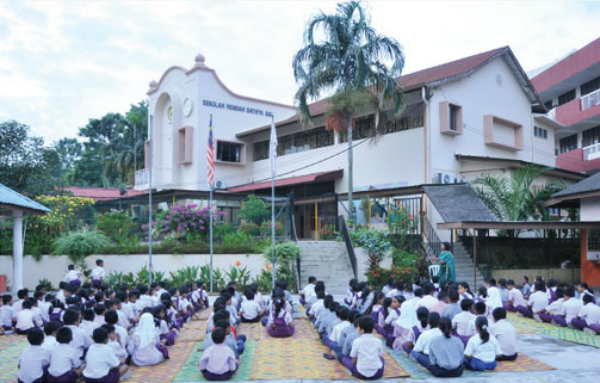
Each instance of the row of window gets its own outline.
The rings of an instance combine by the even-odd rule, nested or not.
[[[582,132],[582,147],[585,147],[599,143],[600,143],[600,125]],[[578,148],[577,141],[577,133],[563,138],[559,140],[559,148],[560,154],[568,152],[574,150]]]
[[[548,130],[543,128],[540,128],[536,126],[534,126],[534,136],[537,137],[545,139],[549,138],[548,137]]]
[[[581,95],[582,97],[599,89],[600,89],[600,77],[598,77],[581,85]],[[558,96],[558,106],[568,103],[576,98],[576,89],[572,89]],[[551,99],[544,104],[548,109],[552,109],[554,105],[553,104]]]

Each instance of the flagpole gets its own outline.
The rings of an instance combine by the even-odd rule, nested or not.
[[[149,281],[149,285],[153,284],[152,283],[152,273],[153,269],[152,260],[153,250],[152,231],[153,227],[152,223],[152,199],[153,177],[153,153],[154,131],[154,125],[153,116],[150,116],[150,131],[149,135],[150,139],[149,146],[149,172],[148,176],[149,188],[149,211],[148,234],[148,247],[149,251],[148,256]]]
[[[272,168],[271,191],[271,195],[272,199],[271,210],[272,220],[271,218],[272,244],[272,288],[275,289],[275,181],[276,172]],[[274,129],[273,124],[274,126],[274,118],[272,114],[272,129]],[[272,143],[269,144],[272,145]]]
[[[210,292],[213,293],[213,214],[212,210],[213,192],[213,184],[210,185],[209,202],[209,221],[210,229],[209,227],[210,257]]]

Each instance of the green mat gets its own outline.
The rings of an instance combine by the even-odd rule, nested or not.
[[[541,334],[552,337],[557,339],[571,342],[594,347],[600,348],[600,335],[590,335],[578,329],[565,328],[546,323],[536,321],[532,319],[520,316],[511,312],[507,318],[515,327],[519,334]]]
[[[206,382],[198,367],[198,363],[203,353],[196,350],[202,349],[204,342],[197,342],[185,363],[173,380],[173,382]],[[241,357],[241,363],[238,370],[230,381],[237,382],[250,380],[254,355],[256,348],[256,341],[248,340],[245,344],[245,350]]]

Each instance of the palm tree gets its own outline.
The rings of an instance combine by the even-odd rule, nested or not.
[[[472,181],[472,185],[477,186],[476,190],[480,197],[496,217],[504,221],[525,221],[529,219],[543,219],[548,217],[542,203],[553,194],[561,190],[565,186],[559,183],[551,182],[539,188],[534,189],[533,183],[549,169],[533,165],[530,165],[515,171],[508,177],[498,175],[484,174]],[[509,231],[510,237],[519,232],[514,233]]]
[[[306,126],[312,125],[308,104],[308,99],[317,99],[324,93],[333,92],[334,96],[329,99],[328,116],[333,116],[347,127],[348,151],[348,201],[350,222],[354,221],[353,196],[353,163],[352,140],[353,116],[375,109],[375,126],[379,126],[379,110],[384,107],[384,102],[393,105],[394,115],[399,115],[403,106],[402,94],[395,78],[401,74],[404,64],[404,55],[401,46],[395,39],[380,35],[370,25],[370,17],[358,1],[351,1],[338,4],[335,14],[329,15],[321,12],[308,21],[304,34],[305,46],[296,53],[293,60],[294,77],[300,86],[295,96],[301,122]],[[321,31],[324,36],[321,40],[315,36]]]

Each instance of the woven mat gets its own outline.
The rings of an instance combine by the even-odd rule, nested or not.
[[[23,342],[27,343],[27,340],[25,335],[18,335],[13,333],[13,334],[6,335],[0,336],[0,350],[4,349],[10,346],[23,343]]]
[[[261,323],[240,323],[236,329],[237,334],[242,334],[246,336],[247,340],[251,340],[258,341],[261,337],[262,327],[263,327]]]
[[[17,383],[18,361],[21,354],[28,345],[24,337],[21,338],[25,341],[17,341],[6,346],[0,350],[0,382],[6,382]]]
[[[529,356],[519,352],[519,358],[515,361],[509,361],[499,362],[496,369],[494,371],[482,372],[478,372],[467,370],[463,371],[463,377],[475,377],[492,374],[495,372],[518,372],[541,371],[556,370],[551,366],[543,363]],[[393,359],[413,378],[425,379],[433,376],[422,366],[408,357],[405,353],[393,350],[386,347],[386,351],[388,351]]]
[[[305,339],[272,339],[262,339],[258,343],[254,357],[254,363],[251,376],[252,380],[308,379],[321,380],[343,380],[354,379],[341,363],[336,360],[328,360],[323,357],[323,353],[329,353],[328,349],[317,340]],[[384,378],[408,377],[408,373],[400,366],[386,353],[384,357],[385,363]]]
[[[549,336],[557,339],[585,345],[600,348],[600,335],[589,335],[577,329],[565,328],[542,322],[538,322],[532,319],[510,313],[507,318],[515,327],[518,334],[540,334]]]
[[[205,340],[206,335],[207,321],[193,321],[186,323],[176,340],[176,342],[197,342]]]
[[[213,307],[212,306],[210,307],[202,310],[198,313],[196,315],[199,320],[204,321],[208,320],[213,311]]]
[[[172,382],[202,382],[206,381],[199,370],[198,363],[202,355],[202,349],[204,342],[195,343],[194,348],[181,369]],[[251,371],[257,342],[248,340],[246,343],[244,352],[241,357],[241,363],[237,371],[230,381],[246,381],[250,380]]]
[[[318,336],[315,330],[313,325],[307,320],[299,319],[294,320],[295,332],[293,336],[285,339],[305,339],[318,340]],[[269,339],[274,339],[268,333],[266,327],[261,326],[260,340]]]
[[[167,360],[155,366],[131,366],[132,375],[131,378],[126,380],[127,383],[162,383],[171,382],[178,373],[180,371],[195,345],[193,342],[179,342],[169,348],[170,359]]]

